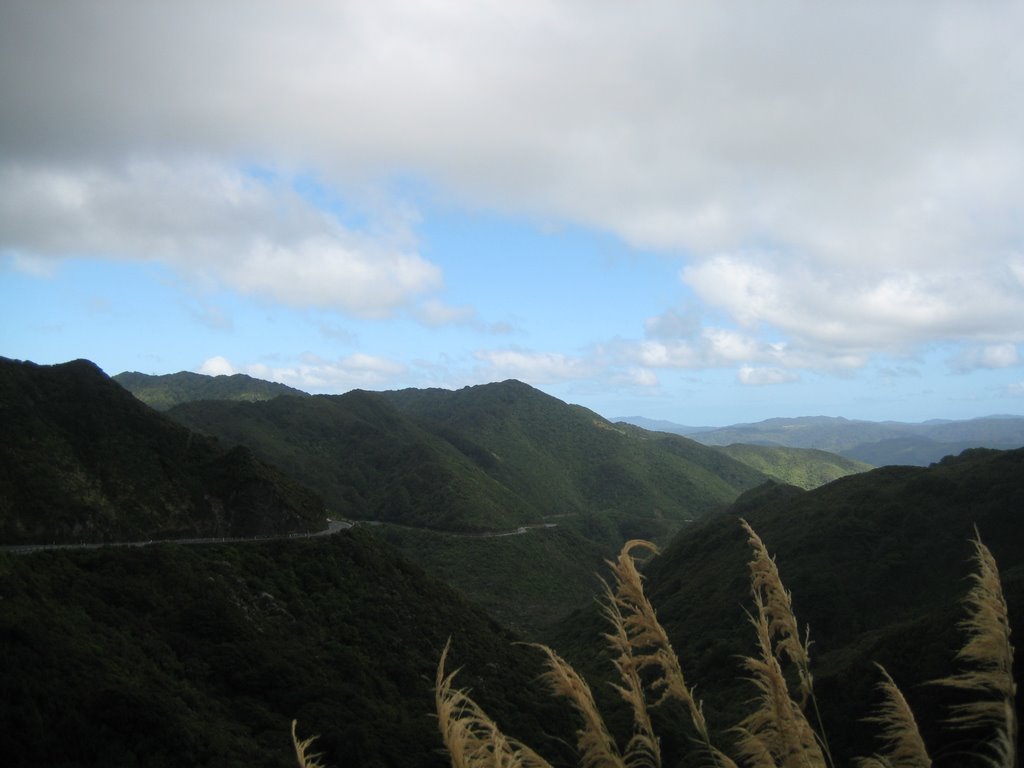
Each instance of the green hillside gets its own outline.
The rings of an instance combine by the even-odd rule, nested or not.
[[[510,538],[467,538],[396,527],[381,532],[409,557],[522,631],[533,635],[591,596],[602,558],[612,555],[624,539],[643,537],[666,542],[686,522],[726,506],[744,490],[764,482],[765,476],[724,454],[683,438],[609,423],[588,410],[566,404],[519,382],[513,381],[458,390],[411,390],[298,398],[282,397],[261,403],[197,402],[177,406],[168,414],[193,429],[215,435],[228,444],[239,443],[321,493],[333,515],[457,533],[501,532],[543,523],[558,526]]]
[[[722,731],[736,724],[747,711],[754,690],[744,680],[737,659],[754,651],[754,638],[745,610],[751,608],[747,564],[751,554],[737,519],[742,516],[752,524],[775,557],[799,619],[810,626],[816,691],[833,750],[844,766],[854,754],[866,755],[876,748],[874,726],[861,720],[877,706],[875,662],[883,663],[901,687],[915,711],[932,754],[943,758],[937,765],[974,765],[960,752],[973,736],[944,729],[952,694],[925,683],[955,671],[954,655],[965,639],[956,624],[966,615],[960,601],[969,587],[971,539],[975,524],[999,563],[1012,621],[1019,630],[1024,614],[1024,451],[977,450],[930,468],[890,467],[844,478],[810,492],[782,485],[765,486],[741,497],[729,512],[685,529],[664,553],[649,563],[647,590],[677,651],[689,681],[697,686],[711,724]],[[604,624],[589,608],[569,617],[554,635],[555,642],[593,675],[606,673],[606,664],[594,661],[595,641]],[[1020,682],[1024,661],[1018,651],[1015,669]]]
[[[135,372],[123,372],[112,377],[115,381],[152,408],[163,411],[181,403],[199,400],[224,400],[252,402],[271,399],[281,395],[308,396],[306,392],[278,383],[261,380],[242,374],[212,376],[183,371],[165,375],[151,375]]]
[[[340,396],[284,397],[257,403],[202,401],[175,406],[167,415],[192,428],[218,437],[228,444],[241,444],[321,494],[332,514],[350,518],[397,522],[413,526],[453,530],[500,530],[539,520],[539,515],[512,491],[489,477],[447,442],[433,435],[396,410],[382,395],[358,390]]]
[[[822,450],[743,444],[733,444],[719,449],[728,455],[779,482],[810,490],[842,477],[871,469],[872,465]]]
[[[584,526],[595,512],[615,521],[619,529],[610,544],[632,535],[663,537],[687,520],[709,513],[765,479],[763,475],[719,452],[682,438],[613,425],[581,407],[566,404],[516,381],[459,390],[409,390],[380,393],[357,391],[338,396],[284,397],[259,403],[195,402],[174,407],[168,414],[189,427],[244,446],[321,493],[332,511],[344,516],[447,530],[499,531],[550,518],[580,517]]]
[[[264,766],[278,768],[295,764],[288,733],[291,719],[298,718],[300,735],[321,734],[316,746],[328,766],[445,766],[433,712],[433,674],[443,646],[454,633],[452,654],[472,669],[460,675],[509,731],[546,745],[547,751],[566,752],[557,739],[572,738],[567,719],[533,683],[540,670],[537,652],[521,645],[489,617],[363,531],[355,530],[320,539],[212,546],[155,545],[148,548],[0,555],[0,656],[5,671],[0,679],[0,759],[5,766]]]
[[[88,361],[80,360],[51,367],[0,358],[0,419],[6,436],[0,444],[0,543],[15,543],[100,541],[261,534],[319,530],[325,527],[322,502],[314,493],[261,462],[247,448],[224,449],[215,439],[199,436],[142,404]]]
[[[601,512],[623,520],[623,534],[652,536],[709,513],[734,499],[741,491],[761,483],[764,476],[735,460],[684,438],[611,423],[587,409],[565,403],[515,380],[457,390],[404,390],[383,393],[398,409],[455,446],[491,477],[513,490],[546,517]]]

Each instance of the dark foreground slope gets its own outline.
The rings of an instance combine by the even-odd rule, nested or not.
[[[0,556],[0,657],[5,668],[0,680],[0,762],[4,765],[294,766],[288,731],[292,718],[298,718],[300,735],[322,734],[317,743],[326,764],[336,766],[443,766],[431,694],[436,665],[447,638],[453,634],[452,666],[467,666],[459,681],[470,687],[505,729],[559,754],[565,750],[550,739],[572,737],[566,721],[545,695],[536,694],[537,652],[522,646],[484,614],[363,531],[355,530],[320,539],[209,546],[156,545],[144,548]]]
[[[112,379],[155,410],[166,410],[178,404],[198,400],[262,401],[282,395],[305,397],[307,393],[280,383],[262,380],[243,374],[212,376],[190,372],[182,371],[174,374],[150,375],[137,372],[125,372],[115,375]]]
[[[103,541],[198,536],[243,536],[323,529],[323,504],[316,495],[253,457],[246,448],[225,449],[215,440],[195,434],[145,406],[88,361],[80,360],[51,367],[0,358],[0,423],[5,438],[0,443],[0,543]]]
[[[910,700],[938,766],[967,765],[961,752],[972,736],[944,731],[938,725],[948,715],[949,693],[925,683],[955,671],[954,654],[964,639],[956,624],[965,614],[960,601],[969,588],[971,539],[975,524],[999,563],[1012,621],[1021,633],[1024,620],[1024,451],[976,450],[929,468],[891,467],[845,478],[809,493],[786,485],[761,488],[741,498],[729,512],[687,529],[647,569],[649,593],[684,665],[687,676],[705,700],[709,722],[721,730],[736,724],[746,711],[754,690],[745,681],[737,657],[754,653],[754,639],[745,611],[751,608],[747,567],[751,552],[737,520],[742,516],[752,524],[776,559],[799,620],[810,624],[817,694],[832,747],[846,765],[850,756],[874,752],[876,727],[861,720],[877,706],[875,661],[885,665]],[[600,621],[582,612],[565,623],[558,641],[579,660],[594,652]],[[1018,651],[1015,669],[1019,683],[1024,663]]]

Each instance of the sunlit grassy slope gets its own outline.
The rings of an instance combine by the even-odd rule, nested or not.
[[[839,478],[871,469],[872,465],[822,450],[743,444],[733,444],[719,449],[728,455],[779,482],[793,485],[808,490],[821,486]]]

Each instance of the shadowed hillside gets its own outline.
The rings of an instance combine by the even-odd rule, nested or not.
[[[847,477],[811,492],[774,484],[743,495],[729,511],[683,531],[663,554],[649,562],[647,591],[679,655],[689,681],[697,686],[713,728],[724,729],[736,724],[746,712],[751,690],[736,659],[753,652],[753,634],[745,611],[750,605],[747,565],[751,552],[737,519],[745,517],[758,532],[775,558],[799,620],[810,625],[815,687],[833,750],[843,758],[872,752],[874,728],[860,720],[877,705],[875,661],[885,665],[912,704],[937,765],[963,765],[957,753],[972,737],[941,728],[955,695],[924,684],[955,669],[954,655],[965,640],[957,625],[965,615],[960,601],[969,587],[971,544],[975,524],[999,563],[1011,621],[1020,629],[1024,608],[1024,451],[975,450],[930,468],[891,467]],[[607,674],[605,667],[590,660],[602,622],[587,609],[567,619],[553,639],[593,674]],[[1019,651],[1015,668],[1019,683],[1024,666]]]
[[[142,404],[90,362],[80,360],[50,367],[0,358],[0,419],[5,435],[0,448],[0,539],[4,543],[103,541],[198,536],[252,535],[319,530],[325,527],[322,502],[315,494],[256,459],[247,448],[224,449],[215,439],[199,436]]]
[[[532,685],[540,671],[539,658],[484,614],[363,531],[355,530],[320,539],[195,547],[162,544],[144,548],[0,556],[0,654],[5,668],[0,682],[0,761],[6,766],[70,765],[233,766],[280,768],[295,765],[288,729],[295,717],[302,735],[321,734],[316,746],[326,765],[438,767],[446,763],[432,712],[433,669],[449,635],[455,632],[454,650],[481,674],[467,671],[464,680],[509,729],[558,752],[566,749],[553,739],[572,735],[558,707]]]

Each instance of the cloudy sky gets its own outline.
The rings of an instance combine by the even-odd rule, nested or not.
[[[515,378],[610,417],[641,415],[701,426],[814,414],[910,421],[1024,412],[1024,6],[1018,2],[709,2],[429,0],[354,2],[4,0],[0,13],[0,355],[46,364],[87,357],[107,371],[247,373],[315,392],[465,385]]]

